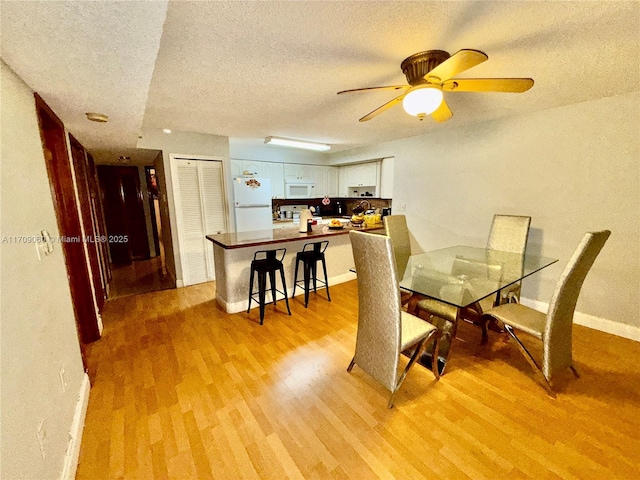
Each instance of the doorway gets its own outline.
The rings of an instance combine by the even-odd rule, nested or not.
[[[157,200],[157,179],[154,172],[154,187],[149,188],[148,176],[146,167],[128,166],[98,165],[98,173],[103,201],[105,218],[109,240],[109,250],[112,267],[112,278],[110,292],[110,298],[146,293],[175,287],[174,281],[167,275],[162,252],[161,233],[154,196]]]

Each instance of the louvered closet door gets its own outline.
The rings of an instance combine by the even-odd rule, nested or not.
[[[212,161],[198,161],[201,184],[202,200],[204,215],[204,227],[205,235],[217,234],[226,232],[226,217],[224,209],[224,192],[222,180],[223,176],[222,167],[222,162]],[[205,248],[208,279],[215,280],[215,273],[213,253],[213,244],[205,238]]]
[[[215,280],[213,257],[213,250],[210,242],[206,239],[206,235],[226,231],[222,177],[222,162],[216,161],[177,159],[177,178],[178,182],[177,208],[179,212],[179,225],[180,251],[183,274],[183,281],[185,286]]]

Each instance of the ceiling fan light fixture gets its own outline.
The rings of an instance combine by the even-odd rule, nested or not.
[[[434,112],[441,105],[443,98],[442,89],[434,85],[420,85],[410,89],[403,99],[403,108],[408,114],[421,118]]]
[[[270,145],[284,146],[287,147],[304,149],[318,151],[327,151],[331,148],[330,145],[321,143],[290,139],[279,137],[270,136],[266,137],[264,143]]]

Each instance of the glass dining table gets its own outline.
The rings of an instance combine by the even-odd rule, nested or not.
[[[455,337],[458,323],[465,311],[470,311],[477,315],[481,314],[480,303],[487,303],[486,299],[494,299],[489,304],[497,305],[500,301],[501,291],[517,284],[522,280],[555,263],[557,259],[535,255],[526,251],[524,255],[469,246],[455,246],[409,256],[400,287],[413,293],[407,308],[410,313],[426,312],[430,314],[429,321],[437,326],[442,334],[438,355],[438,365],[440,372],[444,373],[452,342]],[[418,362],[430,368],[433,360],[432,344]],[[402,266],[398,264],[398,269],[402,272]],[[483,331],[483,341],[487,339]]]

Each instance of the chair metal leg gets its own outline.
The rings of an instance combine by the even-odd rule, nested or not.
[[[313,283],[314,293],[317,293],[317,262],[318,261],[314,260],[311,264],[311,271]]]
[[[259,297],[260,321],[260,325],[263,325],[265,305],[266,287],[266,272],[260,271],[258,273]]]
[[[426,345],[431,338],[435,334],[435,330],[434,332],[419,343],[399,379],[393,392],[392,393],[387,406],[390,410],[393,407],[395,396],[418,357],[421,355]],[[439,375],[435,378],[439,379]],[[436,369],[437,372],[437,366]]]
[[[490,319],[491,318],[485,318],[481,323],[482,334],[481,339],[481,345],[484,345],[488,343],[488,326]]]
[[[350,373],[352,369],[355,364],[355,356],[354,356],[349,365],[346,371]]]
[[[309,262],[305,261],[303,266],[304,272],[304,284],[305,304],[305,308],[307,308],[308,304],[309,297],[310,283],[311,268]]]
[[[328,299],[330,302],[331,300],[329,292],[328,280],[327,273],[326,264],[324,256],[324,254],[321,260],[324,274],[325,285]]]
[[[438,359],[440,342],[441,336],[442,336],[439,330],[435,330],[430,337],[428,337],[426,343],[425,341],[425,346],[431,336],[433,336],[434,339],[433,358]],[[436,361],[432,361],[432,372],[437,380],[440,380],[440,376],[437,359]]]
[[[251,305],[253,291],[254,279],[255,270],[252,267],[250,275],[249,295],[247,314],[248,312],[249,314]]]
[[[295,297],[295,293],[298,279],[297,280],[298,271],[299,259],[300,258],[296,257],[294,273],[294,286],[292,294],[292,298]]]
[[[552,390],[551,385],[548,380],[544,375],[542,371],[535,360],[530,353],[515,334],[514,330],[510,325],[504,324],[505,330],[516,342],[520,351],[533,369],[534,369],[535,374],[539,377],[542,384],[546,389],[550,396],[556,398],[555,392]]]
[[[280,268],[279,268],[281,276],[281,280],[283,289],[284,297],[287,309],[289,315],[291,315],[291,311],[289,305],[287,291],[286,282],[284,272],[284,268],[282,267]]]
[[[270,288],[272,297],[272,302],[275,306],[276,302],[276,283],[275,270],[270,270],[269,273]]]

